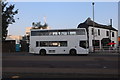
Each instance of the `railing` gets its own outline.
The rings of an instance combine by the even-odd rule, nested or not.
[[[102,47],[98,46],[91,47],[93,46],[89,47],[89,52],[95,52],[100,53],[98,52],[102,53],[101,52],[114,53],[120,53],[120,46],[116,47],[104,46],[100,46]]]

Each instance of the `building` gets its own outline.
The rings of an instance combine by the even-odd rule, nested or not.
[[[22,41],[22,36],[18,35],[8,35],[6,38],[6,40],[15,40],[16,44],[19,44],[20,42],[21,39]]]
[[[25,34],[26,36],[30,35],[30,29],[32,29],[32,27],[26,27]]]
[[[23,37],[23,40],[27,42],[28,43],[29,43],[30,31],[30,29],[42,29],[44,28],[34,27],[26,27],[25,34]],[[48,26],[45,28],[43,29],[50,29],[50,27]]]
[[[20,51],[21,45],[22,36],[14,35],[9,35],[5,38],[7,39],[3,42],[3,49],[4,47],[3,52],[11,52]]]
[[[79,28],[86,28],[88,36],[88,40],[90,52],[93,52],[95,48],[96,47],[100,49],[104,47],[110,47],[108,46],[115,48],[118,46],[118,30],[112,27],[112,22],[111,25],[107,26],[107,25],[98,24],[98,23],[92,21],[91,18],[89,18],[84,22],[79,24],[78,27]],[[110,45],[109,43],[114,43]],[[94,28],[93,26],[94,24]]]
[[[26,27],[25,35],[27,36],[30,35],[30,29],[33,29],[35,27]],[[50,29],[49,25],[48,27],[44,28],[46,29]],[[37,26],[35,29],[39,29]],[[42,29],[41,27],[40,29]]]
[[[120,48],[120,35],[118,38],[118,45]]]

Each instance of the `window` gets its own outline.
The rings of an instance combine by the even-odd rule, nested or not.
[[[49,30],[35,31],[31,31],[31,36],[46,36],[51,35],[49,36],[58,35],[85,35],[85,29],[79,29],[73,30],[75,29],[71,30],[73,29],[69,30]]]
[[[64,31],[59,34],[63,35],[68,35],[68,32],[64,32]]]
[[[58,35],[58,33],[57,32],[53,32],[52,36],[53,35]]]
[[[65,47],[67,47],[67,41],[60,41],[59,40],[60,46]]]
[[[94,35],[94,29],[93,28],[91,29],[92,35]]]
[[[109,31],[106,31],[106,36],[109,36]]]
[[[112,32],[112,37],[114,37],[114,32]]]
[[[40,46],[43,47],[67,47],[67,41],[40,41]]]
[[[36,36],[40,35],[40,32],[38,31],[32,31],[31,34],[31,36]]]
[[[39,46],[39,42],[37,40],[36,42],[36,47],[38,47]]]
[[[100,41],[98,40],[92,40],[93,46],[100,46]]]
[[[48,44],[49,47],[58,47],[59,45],[60,44],[56,41],[49,41]]]
[[[98,35],[100,35],[100,30],[98,28]]]
[[[44,35],[49,35],[48,31],[47,31],[40,32],[40,35],[37,36]]]
[[[86,49],[87,47],[88,49],[88,46],[87,41],[80,41],[79,46]]]
[[[45,47],[48,46],[48,41],[41,41],[40,44],[41,47]]]
[[[85,30],[83,29],[79,29],[81,30],[77,30],[76,33],[78,35],[85,35]]]
[[[114,44],[111,46],[114,47]],[[114,41],[111,42],[114,43]]]
[[[70,31],[70,35],[76,35],[76,32],[74,31]]]

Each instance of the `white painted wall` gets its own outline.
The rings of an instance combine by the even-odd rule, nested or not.
[[[102,40],[104,38],[109,38],[110,36],[106,36],[106,31],[109,31],[110,33],[110,30],[108,29],[98,28],[95,27],[94,29],[95,31],[95,38],[93,39],[97,40]],[[111,40],[115,42],[116,43],[117,43],[116,45],[115,43],[115,47],[117,47],[118,43],[118,41],[117,36],[118,38],[118,32],[116,31],[111,30],[111,36]],[[92,45],[93,36],[92,33],[92,29],[93,27],[91,25],[88,29],[89,33],[89,47],[93,46]],[[98,29],[100,30],[100,35],[98,35]],[[114,32],[114,37],[112,37],[112,32]],[[101,41],[100,42],[100,47],[101,45]]]

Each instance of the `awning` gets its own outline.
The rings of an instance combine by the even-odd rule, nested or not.
[[[117,43],[115,43],[108,43],[108,45],[113,45]]]

